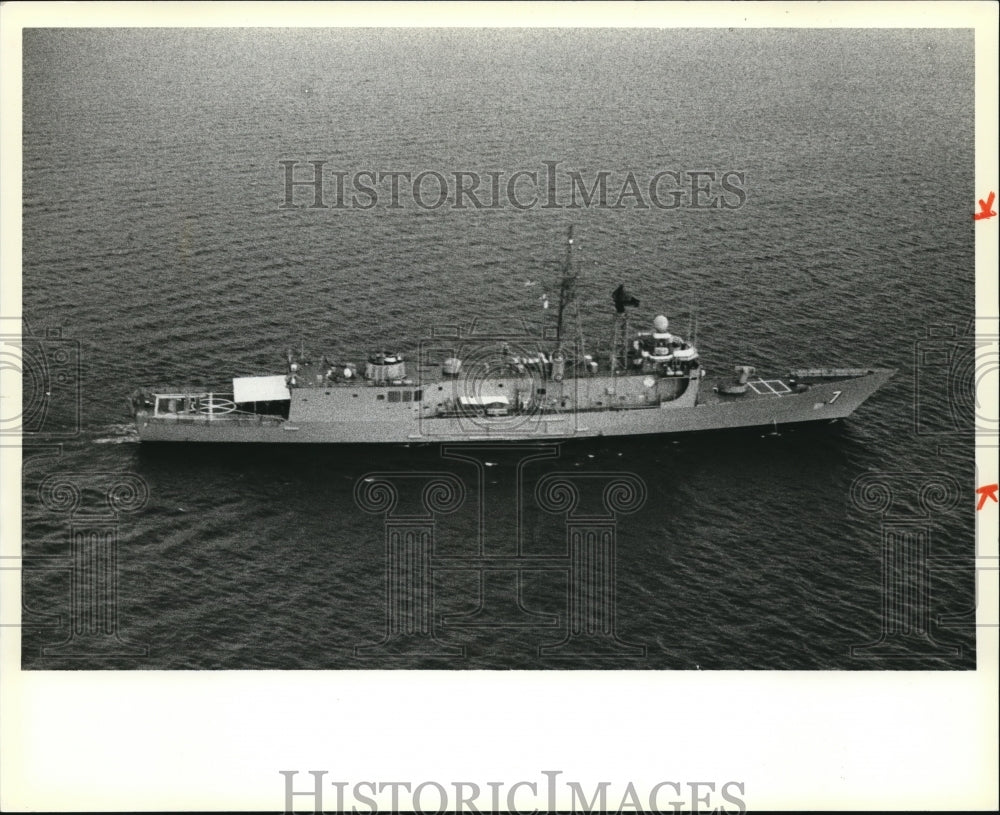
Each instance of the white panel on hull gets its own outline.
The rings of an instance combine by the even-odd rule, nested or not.
[[[509,405],[509,400],[504,396],[461,396],[459,399],[460,404],[464,406],[479,406],[486,407],[496,405],[500,405],[505,406]]]
[[[282,375],[245,377],[233,379],[233,386],[234,402],[239,403],[277,401],[282,400],[290,400],[291,396],[286,381],[286,377]]]

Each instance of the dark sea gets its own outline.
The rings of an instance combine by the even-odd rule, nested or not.
[[[22,664],[26,669],[342,669],[969,670],[975,668],[974,275],[974,40],[964,30],[34,30],[24,36],[23,233],[24,397]],[[600,354],[614,317],[610,293],[621,282],[640,300],[633,326],[665,313],[682,335],[696,328],[703,364],[715,374],[745,363],[778,377],[793,367],[892,367],[899,373],[847,421],[829,427],[551,444],[542,459],[523,449],[140,446],[125,405],[131,390],[169,385],[225,390],[233,376],[282,372],[288,346],[360,361],[371,351],[414,348],[441,326],[483,324],[515,332],[540,325],[572,225],[582,330]],[[406,477],[449,472],[462,484],[459,506],[430,514],[364,511],[355,495],[373,471]],[[650,206],[648,181],[661,171],[744,174],[733,207]],[[441,173],[451,197],[438,208],[435,176],[427,176],[423,207],[405,193],[394,208],[384,181],[375,207],[351,182],[363,172]],[[399,564],[387,559],[387,533],[405,521],[429,535],[420,593],[399,593]],[[501,174],[500,205],[454,207],[454,173]],[[540,505],[539,484],[554,472],[593,486],[576,514]],[[567,541],[588,522],[609,542],[602,564],[573,562]],[[295,161],[295,180],[310,179],[314,160],[324,162],[326,208],[314,208],[312,188],[298,185],[287,209],[283,161]],[[621,476],[638,483],[638,507],[610,509],[599,487]],[[609,200],[569,207],[572,171],[591,185],[605,172]],[[600,610],[596,625],[579,624],[579,602]],[[631,172],[645,201],[619,194]],[[546,206],[548,166],[556,170],[555,206]],[[336,172],[348,180],[343,205],[337,208]],[[430,632],[404,630],[418,616]]]

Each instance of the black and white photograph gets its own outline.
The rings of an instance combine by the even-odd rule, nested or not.
[[[211,690],[264,681],[290,706],[299,693],[340,700],[377,685],[347,716],[316,714],[324,748],[254,760],[258,796],[101,790],[53,798],[19,776],[4,810],[61,809],[243,808],[276,811],[744,811],[757,808],[988,808],[996,802],[996,701],[981,734],[950,729],[942,710],[893,731],[915,754],[960,740],[972,764],[927,780],[928,756],[889,764],[881,777],[860,754],[823,766],[829,743],[798,756],[818,785],[807,794],[770,768],[756,788],[735,744],[712,756],[713,737],[781,741],[794,754],[795,709],[810,740],[826,741],[812,715],[837,718],[828,732],[882,739],[894,688],[977,699],[997,682],[997,378],[1000,350],[996,288],[996,6],[865,3],[872,18],[816,3],[814,20],[789,4],[430,4],[290,4],[186,6],[159,20],[141,3],[16,21],[17,3],[4,7],[5,57],[3,171],[2,439],[4,462],[4,663],[25,687],[132,688],[151,702],[151,682]],[[683,739],[669,697],[704,705],[706,731],[666,748],[667,766],[645,750],[653,741]],[[422,743],[418,731],[464,697],[483,700],[482,726],[467,721]],[[454,742],[498,739],[524,761],[479,766]],[[639,727],[642,717],[655,729],[602,765],[612,742]],[[543,711],[575,724],[548,732],[569,752],[545,753]],[[4,733],[5,753],[39,755],[22,730]],[[276,700],[234,690],[251,718]],[[854,693],[872,707],[843,714],[836,693]],[[923,797],[904,787],[917,772]]]

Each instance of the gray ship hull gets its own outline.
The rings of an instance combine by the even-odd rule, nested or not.
[[[362,443],[396,444],[471,441],[544,441],[629,436],[641,436],[832,421],[848,417],[893,375],[893,369],[870,369],[853,376],[817,376],[802,391],[780,379],[756,381],[759,386],[742,396],[726,396],[721,381],[692,379],[689,389],[670,401],[643,400],[642,377],[594,378],[561,382],[556,396],[560,409],[538,409],[512,415],[440,415],[427,395],[409,405],[373,403],[363,410],[360,402],[371,394],[363,388],[295,392],[289,417],[161,414],[157,411],[139,410],[135,419],[142,442],[351,444]],[[442,390],[455,384],[434,382],[423,387],[419,393]],[[619,400],[596,401],[595,396],[616,393]],[[505,383],[499,380],[490,384],[500,393]]]

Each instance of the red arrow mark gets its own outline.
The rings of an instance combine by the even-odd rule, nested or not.
[[[978,201],[981,211],[974,214],[974,220],[988,219],[997,215],[995,211],[991,210],[996,197],[995,193],[991,191],[988,197],[985,201],[981,199]]]
[[[1000,484],[991,484],[976,489],[976,493],[980,495],[980,498],[977,505],[977,511],[982,510],[988,498],[992,499],[996,503],[1000,503],[997,496],[997,492],[1000,488]]]

